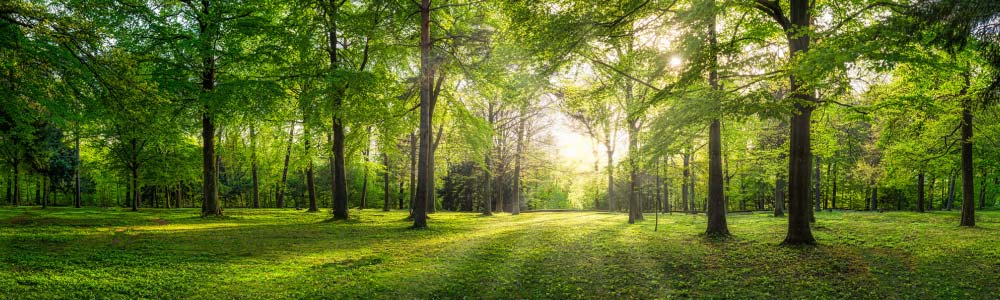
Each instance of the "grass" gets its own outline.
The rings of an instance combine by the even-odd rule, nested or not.
[[[978,212],[978,228],[958,228],[958,212],[905,213],[819,212],[814,230],[819,247],[780,247],[787,219],[762,214],[731,214],[728,219],[733,239],[708,239],[700,235],[705,225],[704,215],[661,215],[659,231],[655,232],[652,214],[642,224],[626,225],[626,215],[588,212],[546,212],[482,217],[475,214],[435,213],[427,230],[409,230],[405,212],[353,211],[355,218],[347,221],[328,221],[328,212],[312,213],[290,210],[227,209],[228,218],[200,219],[196,210],[146,210],[136,213],[119,210],[55,208],[0,208],[0,299],[173,299],[425,299],[604,299],[623,298],[646,299],[697,298],[736,299],[1000,299],[1000,212]]]

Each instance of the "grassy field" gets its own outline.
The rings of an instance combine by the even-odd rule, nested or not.
[[[138,298],[241,299],[327,298],[332,299],[607,299],[620,298],[653,299],[687,298],[750,299],[1000,299],[1000,212],[979,212],[978,228],[958,228],[958,212],[908,213],[821,212],[814,230],[820,246],[799,248],[780,247],[786,219],[760,214],[732,214],[728,223],[735,238],[723,241],[707,240],[699,235],[705,224],[704,216],[680,215],[661,216],[659,230],[654,232],[653,214],[646,223],[626,225],[626,215],[588,212],[547,212],[481,217],[475,214],[433,213],[430,230],[409,230],[405,212],[353,211],[355,219],[339,222],[328,222],[328,212],[312,214],[293,210],[228,210],[224,219],[200,219],[196,210],[146,210],[136,213],[118,210],[54,208],[0,208],[0,299],[134,299]]]

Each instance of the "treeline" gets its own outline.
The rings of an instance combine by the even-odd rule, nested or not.
[[[335,219],[348,219],[352,208],[411,209],[415,228],[427,227],[427,213],[440,209],[491,213],[538,208],[589,208],[628,212],[630,224],[644,220],[643,212],[666,211],[707,212],[709,235],[728,235],[725,213],[740,210],[772,210],[789,218],[787,244],[813,243],[810,227],[813,211],[824,209],[915,210],[962,208],[961,225],[975,226],[974,207],[995,206],[997,189],[996,100],[1000,94],[996,1],[957,0],[939,1],[617,1],[598,6],[589,1],[179,1],[140,3],[118,0],[57,2],[22,0],[0,3],[0,86],[4,95],[0,117],[0,145],[8,204],[68,204],[61,198],[72,194],[75,206],[200,207],[203,216],[221,216],[225,207],[331,208]],[[592,161],[567,161],[559,147],[586,147],[561,144],[566,124],[591,141]]]

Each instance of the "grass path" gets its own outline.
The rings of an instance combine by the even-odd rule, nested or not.
[[[328,222],[328,214],[286,210],[227,210],[227,219],[198,219],[196,210],[146,210],[136,213],[119,210],[54,208],[0,208],[0,299],[289,299],[612,299],[617,298],[650,299],[696,298],[701,299],[1000,299],[1000,212],[979,212],[978,228],[958,228],[956,212],[907,213],[819,212],[814,230],[821,246],[800,248],[779,247],[786,220],[762,214],[734,214],[728,217],[733,240],[711,241],[700,236],[705,220],[702,215],[663,215],[656,233],[652,219],[637,225],[625,225],[627,215],[587,212],[545,212],[482,217],[475,214],[433,213],[429,230],[407,230],[406,212],[354,211],[355,220]]]

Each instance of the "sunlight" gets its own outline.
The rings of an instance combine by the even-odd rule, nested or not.
[[[680,57],[675,55],[670,58],[670,66],[674,68],[680,67],[683,63],[683,59]]]

